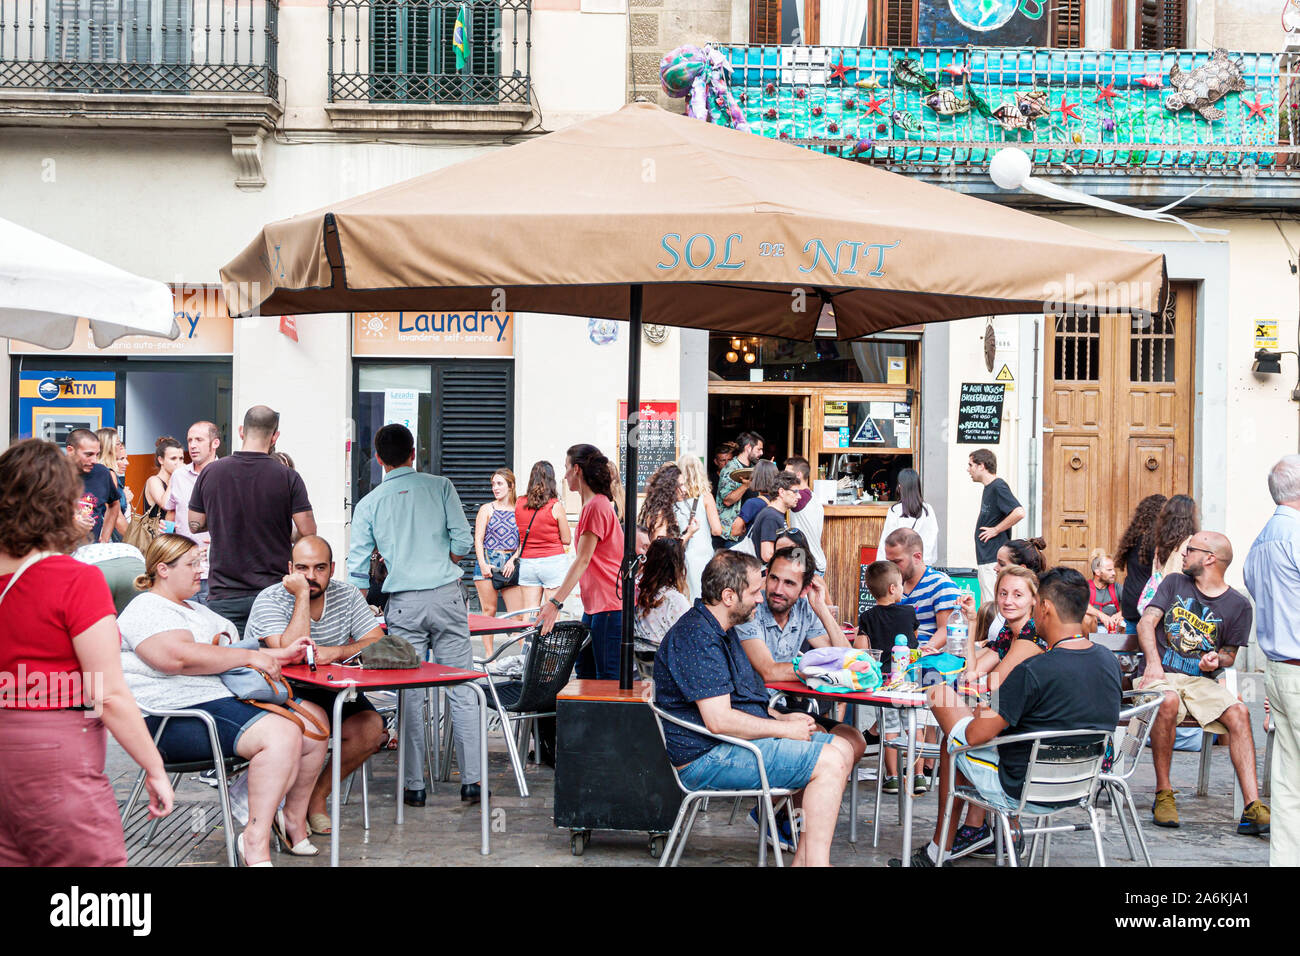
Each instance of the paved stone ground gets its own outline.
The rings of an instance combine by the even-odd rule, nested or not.
[[[528,768],[530,799],[519,798],[500,735],[493,732],[490,776],[494,827],[491,856],[479,855],[479,809],[461,804],[457,777],[430,794],[426,808],[407,808],[404,826],[394,825],[395,751],[383,753],[372,760],[371,830],[363,830],[359,783],[351,803],[344,808],[340,862],[344,866],[371,865],[653,866],[644,832],[596,831],[583,857],[571,856],[569,832],[556,829],[553,820],[553,772],[547,768]],[[1210,797],[1194,797],[1199,753],[1174,753],[1173,774],[1183,826],[1177,830],[1154,828],[1149,819],[1155,777],[1148,758],[1133,777],[1135,797],[1154,863],[1166,867],[1194,865],[1267,866],[1268,848],[1266,839],[1236,836],[1230,787],[1235,781],[1226,746],[1214,747]],[[178,787],[178,808],[148,849],[140,845],[143,828],[138,810],[127,829],[131,865],[224,866],[225,849],[215,791],[190,776]],[[715,802],[710,812],[699,816],[681,865],[754,865],[758,837],[742,810],[735,825],[727,826],[731,805]],[[896,802],[887,797],[883,808],[880,848],[871,848],[874,783],[862,783],[858,843],[850,844],[847,792],[831,857],[836,865],[881,866],[900,852],[901,839]],[[1052,849],[1052,865],[1095,865],[1095,853],[1088,832],[1056,835]],[[927,839],[936,824],[937,797],[929,793],[915,802],[914,846]],[[111,743],[108,769],[121,800],[125,798],[134,779],[134,765]],[[1103,840],[1108,865],[1132,866],[1117,826],[1110,820]],[[325,866],[328,862],[329,837],[314,837],[322,856],[307,860],[277,854],[276,866]],[[1263,760],[1262,692],[1250,706],[1259,758]],[[958,865],[973,867],[993,865],[968,859]]]

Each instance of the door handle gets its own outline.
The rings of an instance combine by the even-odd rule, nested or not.
[[[1153,472],[1159,469],[1159,462],[1153,455],[1146,460],[1145,465],[1148,470]]]

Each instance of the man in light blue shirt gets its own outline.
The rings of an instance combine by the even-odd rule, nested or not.
[[[1267,479],[1270,492],[1278,507],[1250,549],[1245,566],[1245,581],[1256,606],[1256,634],[1259,647],[1268,659],[1266,687],[1275,734],[1275,747],[1271,773],[1272,819],[1269,864],[1276,866],[1300,866],[1300,606],[1300,496],[1300,455],[1287,455],[1274,466]]]
[[[408,640],[422,659],[431,650],[434,663],[471,670],[473,662],[466,605],[460,583],[463,572],[456,562],[473,550],[473,538],[455,487],[444,477],[414,471],[415,442],[409,429],[392,423],[375,433],[375,450],[385,472],[381,484],[354,507],[348,569],[352,583],[365,594],[371,554],[377,549],[389,570],[382,589],[388,596],[385,617],[389,633]],[[460,684],[447,690],[459,766],[462,770],[461,800],[476,804],[481,798],[481,771],[477,736],[478,708],[473,690]],[[426,798],[424,782],[425,696],[423,690],[401,692],[405,768],[404,799],[409,806],[424,806]]]

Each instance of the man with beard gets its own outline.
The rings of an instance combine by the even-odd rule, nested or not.
[[[316,659],[318,665],[340,663],[383,637],[383,632],[361,591],[343,579],[333,579],[334,565],[331,547],[323,537],[308,534],[294,545],[288,571],[281,583],[270,586],[258,594],[251,609],[245,635],[259,639],[269,647],[287,647],[300,637],[309,636],[317,646]],[[358,693],[356,700],[344,704],[340,780],[347,777],[383,746],[386,736],[383,720],[364,694]],[[331,768],[327,761],[314,788],[308,806],[308,824],[314,833],[330,833],[330,819],[327,803],[331,790]],[[332,715],[334,693],[301,688],[296,692],[300,698],[319,704],[328,716]]]
[[[1265,835],[1269,832],[1270,810],[1258,800],[1255,749],[1248,710],[1218,679],[1225,669],[1233,665],[1238,648],[1248,644],[1253,612],[1248,600],[1225,583],[1224,573],[1234,557],[1228,540],[1223,534],[1202,531],[1190,537],[1182,571],[1165,577],[1138,623],[1138,636],[1147,664],[1137,688],[1164,692],[1164,700],[1151,729],[1151,739],[1157,790],[1153,807],[1154,823],[1159,826],[1175,828],[1180,825],[1170,781],[1170,766],[1176,726],[1190,713],[1202,728],[1229,735],[1229,750],[1246,805],[1236,831],[1243,835]]]
[[[742,647],[735,628],[751,618],[764,590],[760,563],[753,557],[733,550],[717,553],[702,573],[701,596],[667,633],[656,656],[654,682],[657,705],[673,716],[705,727],[712,733],[751,740],[761,751],[769,785],[801,791],[803,832],[793,865],[829,865],[829,851],[846,780],[853,761],[853,749],[845,739],[816,731],[812,717],[805,713],[780,714],[768,708],[768,692]],[[684,785],[692,789],[757,789],[760,785],[757,762],[750,751],[664,722],[667,752]]]

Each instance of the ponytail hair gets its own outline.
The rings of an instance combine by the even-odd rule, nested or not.
[[[145,554],[145,573],[136,577],[133,582],[136,590],[149,591],[157,582],[157,569],[160,564],[173,565],[198,545],[193,540],[175,533],[165,533],[157,536],[149,544]]]
[[[589,444],[580,444],[569,447],[565,455],[570,463],[579,468],[586,484],[596,493],[605,495],[613,502],[612,477],[609,459],[601,453],[599,449]]]

